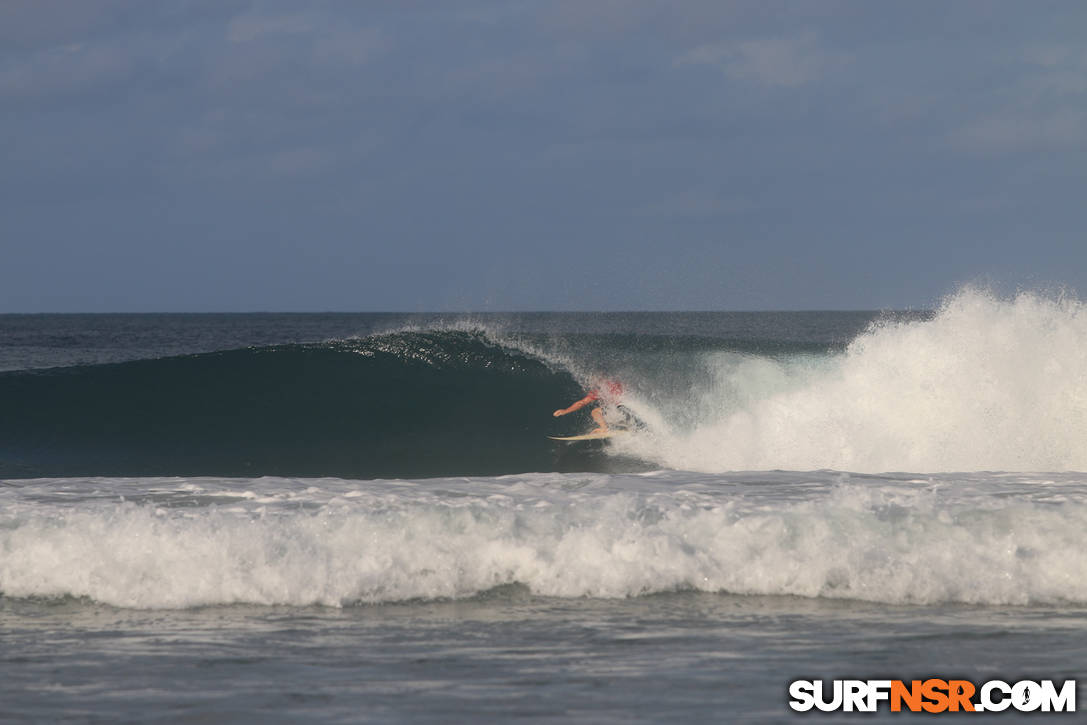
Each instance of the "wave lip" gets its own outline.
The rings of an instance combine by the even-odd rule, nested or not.
[[[196,489],[142,501],[8,504],[0,524],[0,592],[9,597],[83,597],[125,608],[177,608],[238,603],[331,606],[473,596],[502,585],[521,584],[537,595],[559,597],[625,597],[680,590],[853,599],[900,604],[962,603],[1007,605],[1087,603],[1087,554],[1081,544],[1087,523],[1087,494],[1081,487],[992,492],[946,482],[920,487],[913,483],[824,483],[800,497],[783,489],[761,494],[732,482],[689,483],[678,476],[550,475],[474,481],[471,490],[436,478],[431,484],[322,482],[297,491],[297,482],[263,481],[246,491]],[[185,506],[188,495],[220,500],[220,505]]]

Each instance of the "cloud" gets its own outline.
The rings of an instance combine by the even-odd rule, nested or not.
[[[302,34],[313,30],[313,23],[308,16],[296,14],[292,15],[266,16],[247,14],[236,17],[231,20],[227,29],[227,39],[232,43],[248,43],[269,36]]]
[[[124,49],[108,47],[90,47],[84,44],[76,43],[39,52],[18,61],[9,62],[0,68],[0,97],[47,97],[55,94],[76,91],[88,92],[107,84],[126,79],[131,69],[130,59]]]
[[[755,205],[750,199],[743,197],[728,197],[722,196],[711,190],[701,189],[688,189],[688,190],[667,196],[661,200],[647,206],[640,210],[643,215],[690,219],[723,217],[747,213],[755,210]]]
[[[389,48],[389,40],[378,28],[354,24],[342,17],[335,17],[321,13],[274,15],[262,15],[249,13],[232,19],[227,27],[226,38],[230,46],[226,50],[227,62],[238,66],[241,77],[259,75],[274,66],[310,63],[358,67]]]
[[[115,32],[121,16],[132,11],[128,0],[101,0],[94,2],[73,2],[62,0],[4,0],[0,5],[0,57],[7,55],[27,54],[53,47],[62,47],[94,37]]]
[[[988,154],[1087,148],[1087,50],[1077,46],[1059,45],[1033,46],[1020,54],[1008,82],[989,98],[990,110],[969,120],[951,134],[951,141],[954,146],[970,152]],[[981,105],[985,98],[975,100],[974,105]]]
[[[1055,45],[1034,46],[1024,53],[1026,63],[1032,67],[1034,71],[1030,79],[1030,84],[1037,90],[1064,96],[1082,95],[1087,93],[1087,48],[1079,46]]]
[[[792,36],[772,37],[698,46],[676,59],[673,66],[704,65],[718,68],[732,80],[767,86],[789,88],[801,86],[818,80],[834,69],[850,62],[848,54],[823,48],[814,32],[806,31]]]
[[[315,42],[314,55],[317,61],[354,65],[362,65],[388,49],[389,43],[385,35],[377,28],[363,27],[361,28],[338,28],[322,34]]]
[[[1042,114],[1005,115],[982,118],[953,133],[953,141],[959,148],[980,153],[1007,153],[1023,151],[1050,150],[1073,148],[1087,148],[1087,111],[1067,110]]]
[[[215,119],[208,118],[204,126],[180,130],[175,136],[171,163],[191,178],[228,183],[234,185],[256,179],[288,182],[293,179],[311,181],[319,177],[328,179],[345,170],[355,170],[383,144],[383,138],[371,129],[353,129],[335,134],[335,140],[294,137],[278,139],[278,144],[263,142],[244,148],[239,147],[236,128],[219,128]]]

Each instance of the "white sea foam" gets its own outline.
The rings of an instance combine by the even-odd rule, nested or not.
[[[944,476],[926,480],[860,479],[836,473],[702,476],[674,472],[623,476],[564,474],[409,482],[290,481],[281,479],[160,484],[153,480],[40,481],[0,491],[0,592],[9,597],[77,596],[123,607],[172,608],[235,603],[339,606],[352,603],[469,596],[515,581],[539,595],[562,597],[621,597],[676,590],[846,598],[895,603],[967,602],[996,604],[1087,603],[1087,486],[1074,477],[1053,481],[979,474],[969,479]]]
[[[841,355],[829,358],[774,359],[722,354],[705,356],[712,384],[691,392],[686,406],[697,418],[657,427],[655,434],[625,441],[626,450],[670,468],[705,471],[828,468],[855,471],[875,471],[1087,470],[1087,313],[1083,303],[1068,297],[1026,293],[1004,300],[980,290],[966,289],[947,300],[932,320],[879,324],[859,336]]]

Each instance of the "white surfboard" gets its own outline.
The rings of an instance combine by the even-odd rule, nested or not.
[[[630,433],[630,430],[620,429],[609,429],[609,431],[571,436],[548,436],[551,440],[566,441],[571,442],[576,441],[599,440],[613,437]]]

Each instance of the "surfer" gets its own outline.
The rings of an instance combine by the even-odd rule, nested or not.
[[[563,416],[581,409],[589,405],[596,404],[590,414],[598,427],[589,433],[596,434],[608,433],[609,429],[604,414],[603,405],[608,404],[615,405],[623,393],[623,385],[616,381],[606,380],[591,389],[584,397],[565,408],[554,411],[553,416],[558,417]]]

